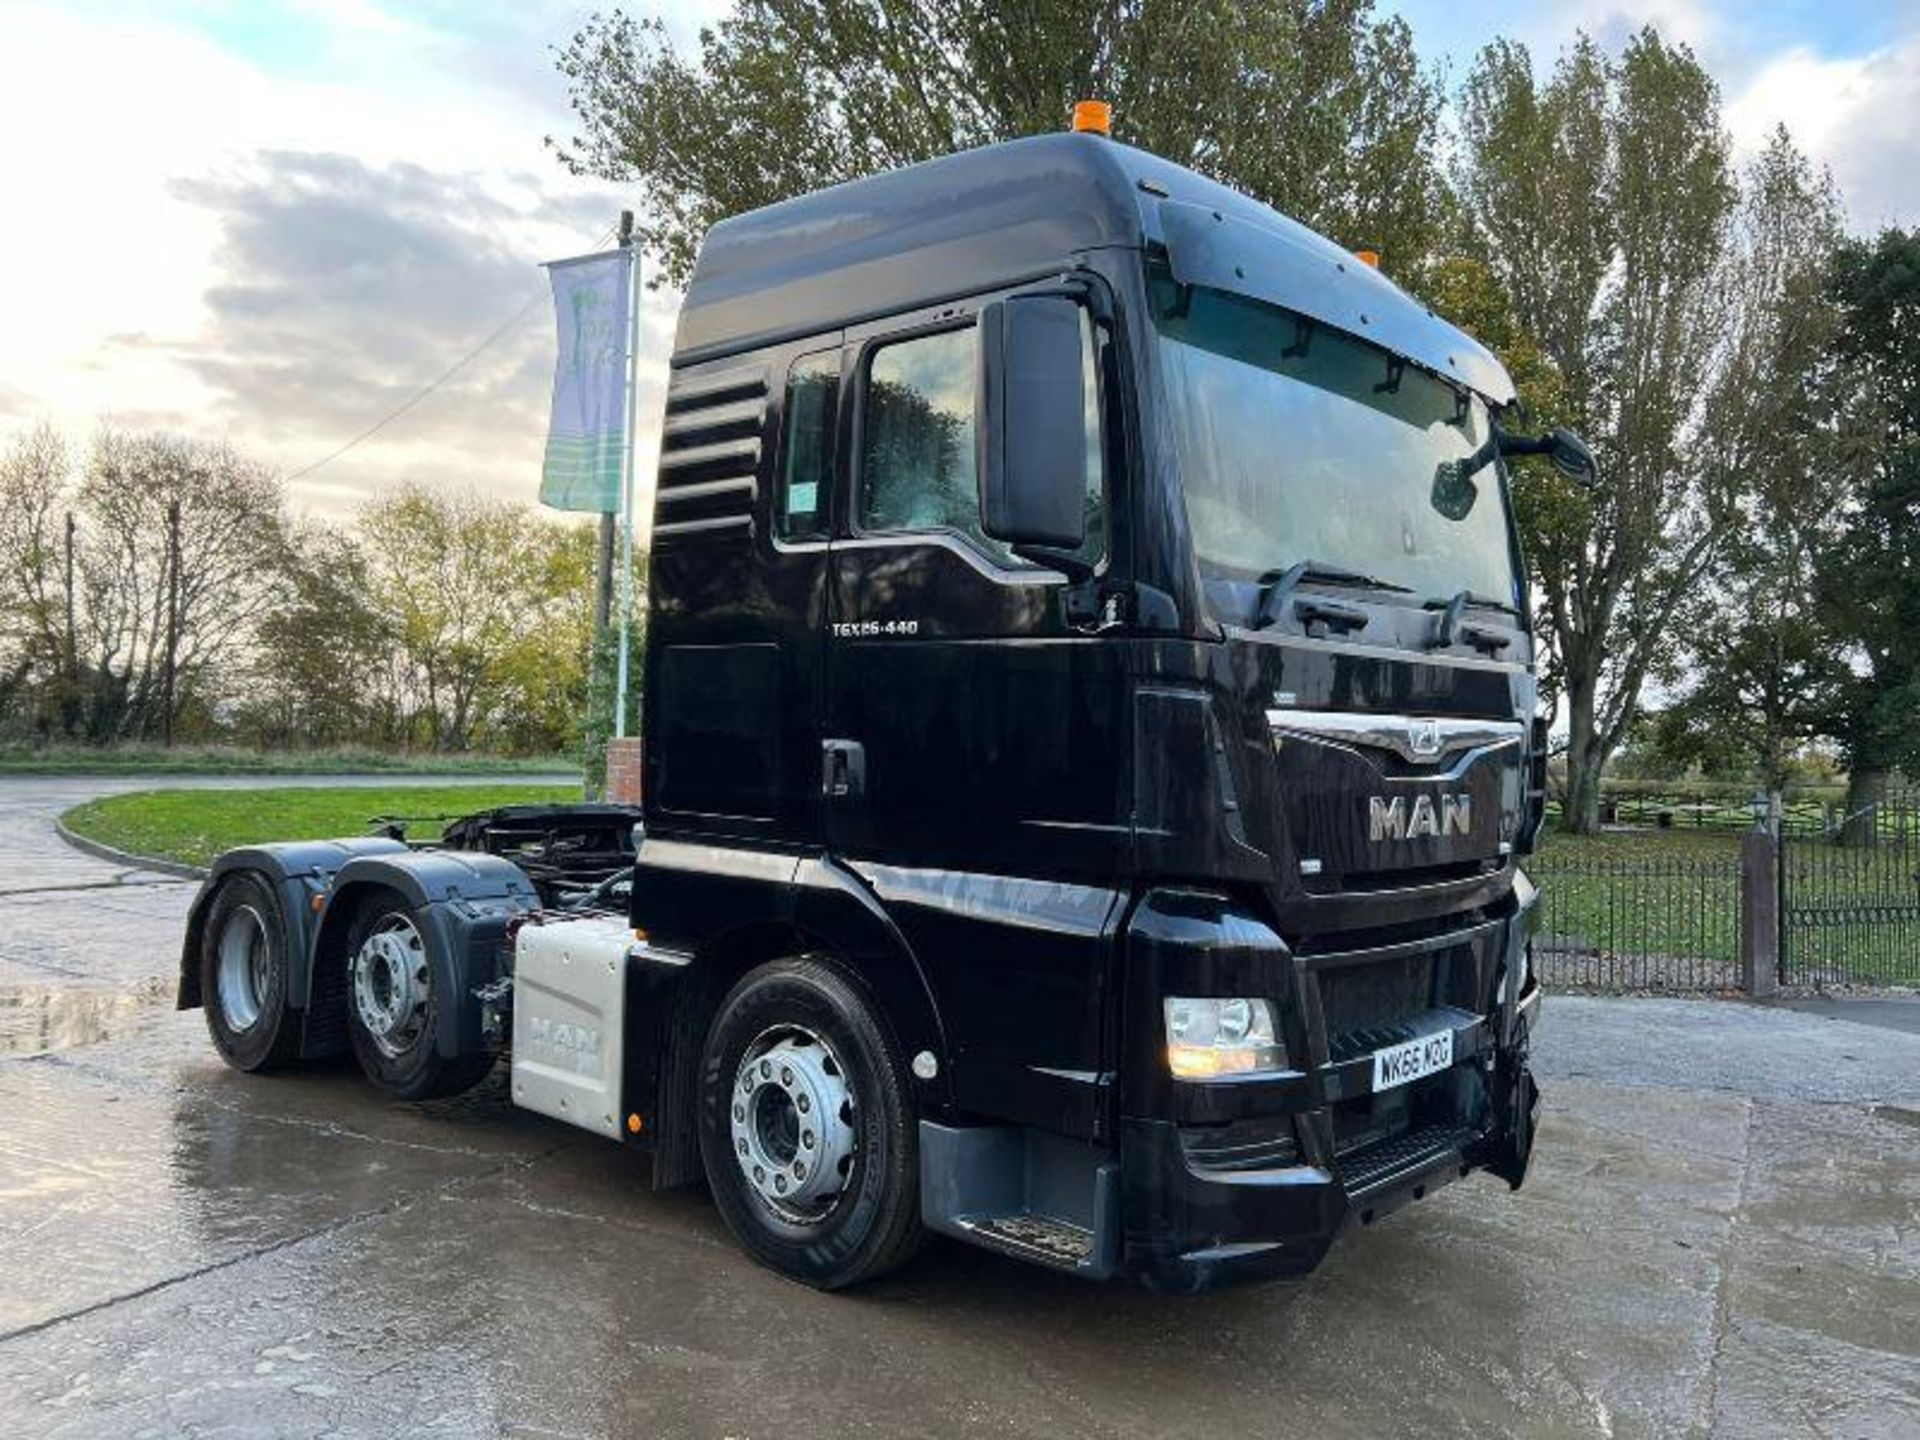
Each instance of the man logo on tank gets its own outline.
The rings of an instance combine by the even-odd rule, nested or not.
[[[1472,828],[1471,796],[1464,794],[1445,794],[1435,797],[1422,794],[1409,801],[1404,795],[1389,799],[1377,796],[1369,798],[1369,840],[1375,844],[1438,836],[1468,835]]]

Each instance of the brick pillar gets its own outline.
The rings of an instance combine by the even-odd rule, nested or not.
[[[608,740],[606,751],[606,799],[608,803],[638,806],[642,800],[642,741],[638,736]]]

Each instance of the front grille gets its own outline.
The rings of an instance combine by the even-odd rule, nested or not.
[[[1321,970],[1319,984],[1323,1022],[1331,1050],[1338,1059],[1343,1050],[1358,1053],[1353,1047],[1367,1033],[1404,1022],[1432,1008],[1435,957],[1430,951],[1361,964]],[[1372,1049],[1378,1046],[1362,1043],[1359,1048]]]
[[[1225,1125],[1182,1131],[1181,1142],[1189,1162],[1198,1168],[1226,1171],[1255,1171],[1289,1166],[1298,1163],[1298,1152],[1291,1120],[1282,1118],[1241,1121]]]

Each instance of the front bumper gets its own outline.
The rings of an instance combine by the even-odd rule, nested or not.
[[[1489,1169],[1517,1188],[1526,1176],[1539,1100],[1526,1056],[1541,997],[1537,980],[1527,972],[1524,905],[1447,943],[1479,948],[1456,972],[1492,1005],[1476,1014],[1436,992],[1433,1007],[1387,1030],[1329,1034],[1329,1018],[1341,1010],[1340,973],[1358,980],[1365,966],[1387,967],[1436,947],[1428,940],[1357,955],[1269,955],[1265,969],[1282,957],[1294,984],[1289,1052],[1307,1061],[1300,1070],[1227,1082],[1173,1083],[1123,1117],[1120,1136],[1121,1216],[1120,1270],[1156,1288],[1180,1293],[1305,1274],[1317,1266],[1343,1229],[1372,1222],[1476,1169]],[[1376,1096],[1372,1089],[1372,1050],[1446,1029],[1453,1033],[1451,1068]],[[1227,925],[1235,950],[1204,962],[1212,969],[1243,969],[1253,949],[1243,919]],[[1151,955],[1158,982],[1183,964],[1163,943]]]

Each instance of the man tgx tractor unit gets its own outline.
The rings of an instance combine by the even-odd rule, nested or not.
[[[627,879],[562,899],[499,847],[410,849],[395,838],[259,846],[222,856],[193,909],[179,1003],[203,1006],[220,1053],[244,1070],[352,1050],[375,1085],[408,1100],[471,1085],[508,1052],[512,1102],[651,1152],[656,1186],[705,1182],[738,1242],[773,1269],[824,1288],[858,1283],[900,1262],[929,1230],[1088,1277],[1127,1276],[1173,1291],[1310,1271],[1336,1237],[1477,1168],[1522,1183],[1538,1104],[1527,1053],[1539,992],[1528,945],[1536,891],[1519,868],[1542,819],[1545,736],[1503,455],[1543,450],[1570,472],[1592,467],[1576,436],[1521,439],[1498,426],[1514,388],[1497,360],[1356,257],[1236,192],[1097,134],[1025,138],[846,184],[724,221],[708,234],[677,323],[652,531],[643,811]]]

